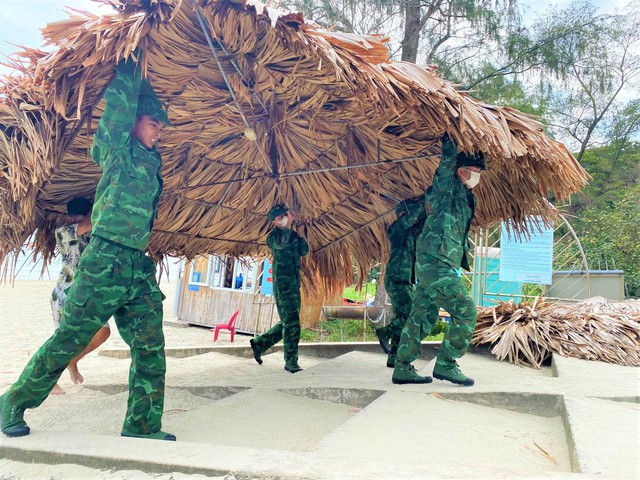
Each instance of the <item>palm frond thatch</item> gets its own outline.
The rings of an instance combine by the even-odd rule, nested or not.
[[[207,253],[262,256],[266,254],[267,211],[279,201],[300,211],[312,253],[304,264],[308,279],[319,275],[331,288],[351,281],[350,257],[363,268],[386,253],[385,230],[397,201],[420,194],[429,186],[439,160],[440,138],[446,130],[463,151],[484,151],[489,168],[476,190],[479,202],[476,217],[479,226],[510,218],[517,228],[524,228],[527,215],[538,215],[551,222],[556,212],[546,199],[550,191],[557,199],[565,199],[585,184],[589,177],[563,145],[545,136],[540,122],[514,109],[490,106],[458,91],[431,68],[390,60],[384,38],[324,31],[298,14],[286,14],[242,1],[198,0],[195,10],[187,0],[152,0],[149,9],[141,9],[139,0],[101,0],[117,7],[113,17],[74,11],[71,18],[43,28],[45,40],[56,48],[52,53],[26,48],[12,60],[21,74],[7,78],[0,89],[0,224],[0,261],[16,249],[36,230],[35,248],[48,260],[53,253],[52,229],[63,220],[60,214],[65,203],[77,195],[93,195],[100,173],[87,154],[102,111],[101,97],[118,60],[143,52],[138,59],[162,100],[169,102],[171,122],[177,126],[161,138],[165,187],[149,249],[153,255],[193,255]],[[201,13],[207,29],[201,29],[197,15]],[[204,32],[211,36],[213,53]]]
[[[480,309],[472,343],[477,345],[491,344],[493,354],[500,360],[507,360],[511,363],[522,364],[537,368],[553,353],[568,357],[572,357],[630,366],[640,366],[640,301],[613,302],[601,297],[593,297],[574,304],[553,304],[535,303],[531,305],[502,302],[494,307]]]

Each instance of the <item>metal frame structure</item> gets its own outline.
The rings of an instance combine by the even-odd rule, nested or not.
[[[563,215],[559,215],[559,220],[554,229],[554,238],[553,269],[555,279],[558,272],[567,272],[559,278],[565,279],[573,285],[578,285],[586,277],[586,286],[580,289],[571,297],[556,297],[546,296],[547,287],[542,285],[540,294],[533,294],[526,292],[515,294],[505,292],[508,284],[514,282],[505,282],[501,289],[494,291],[487,287],[487,281],[492,273],[496,274],[497,270],[489,270],[489,255],[490,249],[499,245],[500,239],[500,226],[480,230],[472,239],[473,268],[471,272],[463,272],[463,276],[470,285],[476,305],[481,305],[484,296],[504,297],[505,300],[543,298],[547,300],[566,302],[578,301],[586,291],[587,296],[591,297],[591,287],[589,277],[589,265],[584,251],[574,230]],[[580,272],[576,277],[573,273]]]

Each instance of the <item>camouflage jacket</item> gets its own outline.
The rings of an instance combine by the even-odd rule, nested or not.
[[[299,287],[300,285],[300,257],[305,256],[308,252],[308,245],[305,239],[301,237],[291,229],[283,229],[275,227],[269,234],[267,238],[267,244],[272,254],[273,259],[272,266],[273,270],[274,288],[277,289],[279,283],[288,282],[292,282]]]
[[[417,250],[437,259],[455,268],[463,267],[469,271],[468,250],[468,235],[471,222],[475,212],[475,198],[471,191],[459,180],[456,174],[456,148],[447,137],[442,146],[442,159],[434,177],[431,189],[426,198],[430,205],[430,213],[425,223],[424,229],[418,240]]]
[[[388,227],[387,234],[390,245],[389,259],[385,271],[385,286],[389,287],[393,283],[398,283],[411,284],[415,283],[415,271],[416,241],[422,230],[426,219],[425,202],[425,197],[421,196],[417,202],[405,202],[407,209],[403,215],[399,216],[397,220]]]
[[[119,64],[114,78],[108,86],[104,94],[105,108],[94,137],[91,153],[93,160],[102,167],[103,173],[97,188],[92,216],[92,234],[136,250],[146,250],[157,211],[157,207],[163,184],[161,174],[161,157],[155,148],[148,149],[130,134],[135,122],[140,89],[151,88],[147,80],[142,81],[139,67],[130,59]]]

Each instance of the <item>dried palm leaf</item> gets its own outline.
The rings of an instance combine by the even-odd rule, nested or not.
[[[621,365],[640,366],[640,301],[613,302],[600,297],[593,297],[572,305],[536,303],[532,306],[503,301],[494,307],[479,309],[478,320],[472,341],[475,345],[492,344],[491,351],[498,359],[539,368],[551,353],[590,360],[598,360]]]
[[[165,187],[149,249],[154,256],[206,254],[266,256],[267,211],[279,201],[300,211],[312,253],[304,262],[305,280],[321,278],[325,287],[335,290],[352,281],[351,257],[363,270],[386,253],[385,227],[394,219],[393,210],[397,201],[423,193],[430,184],[439,159],[441,137],[446,130],[463,151],[484,151],[489,168],[476,190],[478,199],[476,221],[481,226],[509,218],[521,230],[528,215],[540,215],[549,223],[557,213],[547,200],[550,191],[559,199],[566,198],[584,185],[589,177],[563,145],[545,136],[541,122],[513,109],[496,107],[476,100],[442,78],[433,69],[390,60],[384,37],[324,31],[298,14],[289,14],[255,3],[224,0],[197,0],[195,10],[190,2],[175,0],[100,0],[116,7],[112,17],[74,11],[70,19],[45,26],[42,33],[52,53],[26,48],[10,60],[20,74],[6,78],[0,89],[0,261],[21,248],[26,239],[37,230],[34,246],[47,262],[54,250],[52,230],[62,221],[65,202],[78,195],[92,196],[101,173],[88,157],[92,136],[102,113],[101,95],[120,59],[136,56],[161,99],[168,102],[173,125],[161,141]],[[201,13],[206,29],[202,31],[198,18]]]

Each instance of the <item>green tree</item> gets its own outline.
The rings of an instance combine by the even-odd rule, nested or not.
[[[592,176],[592,181],[578,194],[574,196],[572,210],[575,218],[572,222],[592,269],[615,268],[623,270],[629,296],[640,297],[640,143],[626,141],[624,136],[616,138],[608,146],[587,150],[583,156],[583,165]]]
[[[574,2],[565,10],[552,9],[547,16],[536,22],[529,38],[524,34],[519,39],[525,43],[512,46],[513,53],[527,48],[528,42],[543,46],[522,60],[522,65],[533,65],[540,81],[540,90],[548,99],[550,124],[555,133],[576,147],[576,158],[580,161],[588,148],[596,147],[606,143],[606,126],[614,123],[614,113],[633,107],[622,100],[626,92],[637,98],[640,75],[640,28],[640,0],[633,0],[625,7],[625,11],[618,15],[598,15],[590,3],[582,1]],[[553,42],[542,42],[553,37]]]
[[[621,108],[617,106],[612,113],[611,119],[607,122],[606,129],[606,134],[616,148],[615,157],[619,158],[622,154],[625,147],[628,147],[633,138],[638,138],[640,131],[640,99],[634,99]]]
[[[473,96],[486,102],[492,104],[511,107],[523,112],[539,116],[543,116],[547,113],[548,104],[547,99],[528,87],[517,75],[503,75],[493,74],[500,68],[490,63],[485,63],[481,68],[477,70],[476,75],[484,79],[483,81],[476,84],[472,92]]]
[[[592,268],[616,268],[624,271],[625,279],[629,297],[640,297],[640,184],[636,184],[631,188],[626,190],[619,198],[604,206],[593,205],[581,212],[578,224],[579,235],[583,248]]]
[[[405,61],[424,64],[436,64],[447,69],[456,65],[464,65],[467,60],[479,58],[482,53],[490,54],[486,47],[502,45],[510,29],[516,28],[520,22],[516,0],[313,0],[290,0],[285,6],[301,10],[309,18],[324,26],[347,32],[364,34],[381,33],[389,36],[392,55]]]
[[[587,150],[583,156],[582,165],[593,178],[588,185],[579,193],[574,196],[573,200],[572,213],[579,215],[584,208],[609,209],[617,203],[626,195],[627,191],[640,183],[640,143],[617,140],[604,147]],[[619,143],[624,141],[625,145],[621,147]]]

